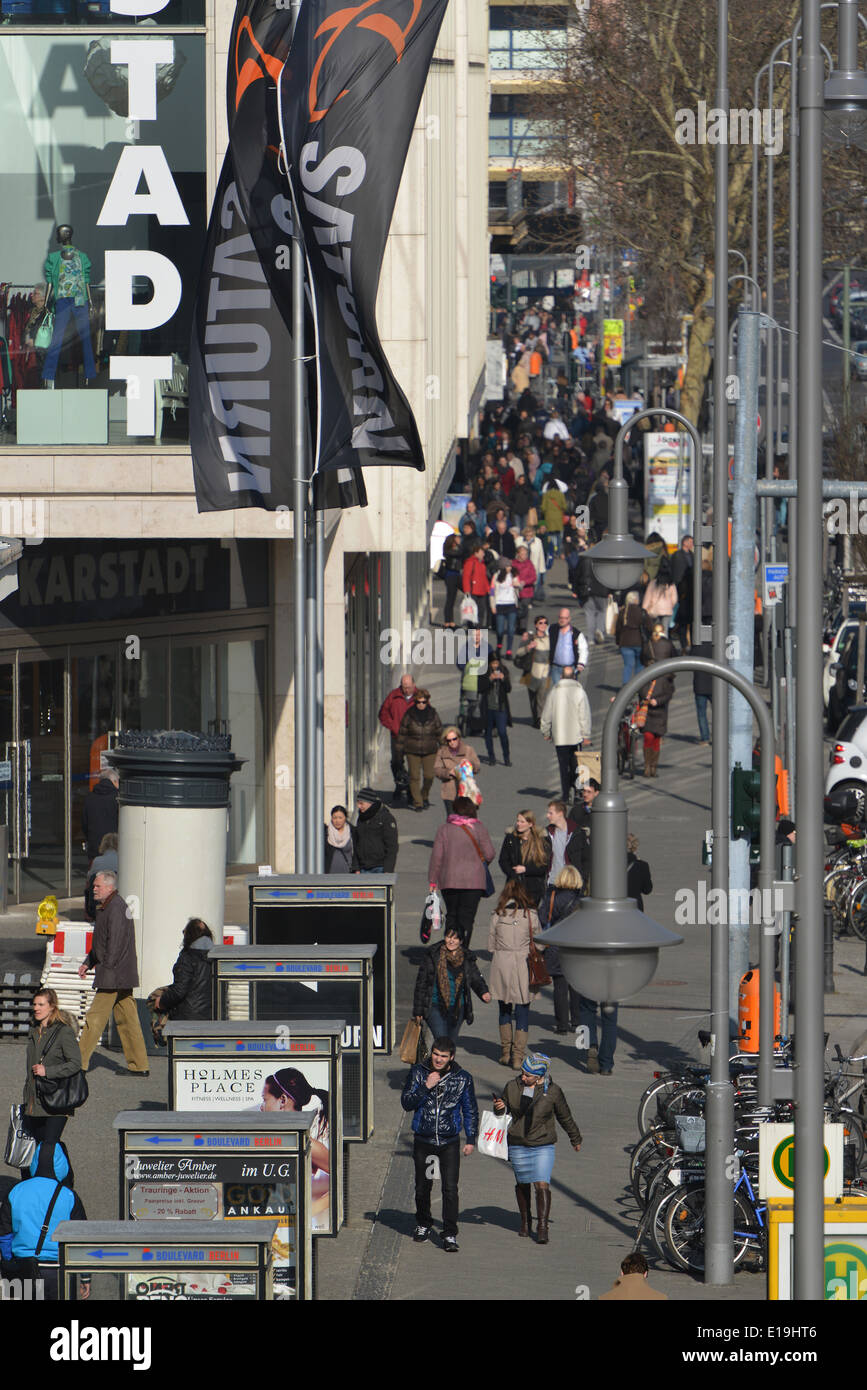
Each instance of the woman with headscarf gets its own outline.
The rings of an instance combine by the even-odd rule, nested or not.
[[[331,810],[329,823],[325,828],[324,871],[328,874],[344,874],[358,872],[359,866],[356,850],[356,828],[350,824],[347,809],[341,805],[336,805]]]
[[[520,1075],[507,1083],[502,1097],[494,1097],[493,1107],[498,1116],[508,1112],[512,1122],[508,1131],[509,1160],[516,1178],[516,1199],[521,1218],[520,1236],[531,1235],[531,1185],[536,1189],[537,1243],[544,1244],[549,1240],[548,1226],[551,1201],[550,1182],[554,1164],[556,1137],[555,1118],[563,1128],[576,1152],[580,1151],[582,1136],[561,1089],[550,1077],[550,1059],[545,1054],[529,1052],[523,1061]]]
[[[665,635],[662,624],[657,622],[653,627],[650,640],[645,650],[645,658],[651,680],[639,693],[639,700],[647,706],[644,734],[645,777],[656,778],[662,739],[667,734],[668,706],[673,696],[675,687],[675,677],[670,674],[660,678],[653,678],[652,667],[654,663],[666,660],[674,655],[674,647]]]

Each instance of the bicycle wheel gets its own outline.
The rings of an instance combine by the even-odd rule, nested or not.
[[[661,1118],[666,1126],[673,1127],[676,1115],[703,1113],[705,1098],[704,1088],[691,1083],[683,1084],[662,1102]]]
[[[863,1128],[859,1117],[853,1110],[833,1112],[829,1117],[830,1123],[841,1123],[844,1127],[844,1176],[847,1165],[851,1170],[851,1176],[855,1177],[860,1171],[865,1156],[865,1138]],[[848,1166],[846,1162],[847,1151],[851,1156]]]
[[[656,1079],[646,1088],[640,1099],[638,1108],[637,1121],[639,1133],[643,1136],[647,1135],[653,1127],[658,1126],[660,1117],[657,1101],[659,1096],[669,1091],[673,1092],[683,1084],[682,1080],[667,1073]]]
[[[705,1186],[683,1186],[674,1192],[666,1212],[664,1239],[664,1250],[666,1257],[676,1268],[691,1272],[704,1271],[705,1219]],[[761,1250],[761,1228],[749,1203],[738,1193],[734,1193],[733,1236],[734,1268],[741,1263],[749,1250]]]
[[[651,1186],[658,1171],[665,1166],[676,1150],[676,1139],[673,1131],[653,1131],[634,1148],[630,1169],[630,1182],[635,1199],[642,1208],[646,1207]]]
[[[853,932],[863,941],[867,941],[867,878],[859,878],[853,886],[847,899],[846,921]]]

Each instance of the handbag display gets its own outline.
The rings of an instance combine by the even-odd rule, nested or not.
[[[37,1096],[41,1107],[51,1114],[62,1113],[77,1109],[88,1100],[89,1090],[86,1075],[80,1070],[72,1076],[52,1079],[37,1076],[35,1079]]]
[[[507,1134],[513,1118],[506,1113],[500,1116],[491,1111],[484,1111],[481,1116],[477,1148],[479,1153],[508,1161],[508,1151]]]
[[[645,727],[647,716],[649,709],[649,703],[656,681],[654,680],[649,687],[647,696],[640,702],[633,718],[633,722],[636,728],[641,729]]]
[[[487,898],[493,895],[495,891],[495,887],[488,864],[485,860],[480,847],[466,825],[460,827],[469,837],[484,867],[485,873],[485,888],[482,895]]]
[[[530,945],[527,959],[529,974],[530,990],[536,990],[551,984],[552,980],[544,961],[542,953],[534,942],[532,919],[528,913],[530,928]]]
[[[35,1137],[26,1132],[23,1126],[23,1106],[19,1104],[10,1106],[10,1122],[4,1154],[4,1162],[11,1167],[21,1169],[29,1169],[34,1157],[37,1145]]]
[[[44,314],[34,336],[34,348],[43,351],[47,351],[51,344],[54,332],[55,315],[53,310],[49,309]]]

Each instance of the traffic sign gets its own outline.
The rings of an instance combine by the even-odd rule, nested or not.
[[[772,1124],[759,1126],[759,1194],[764,1199],[792,1197],[796,1180],[794,1133],[794,1125]],[[827,1123],[824,1127],[824,1198],[834,1200],[842,1195],[843,1169],[844,1125]]]
[[[763,569],[763,605],[772,606],[781,602],[783,585],[789,581],[789,564],[764,564]]]

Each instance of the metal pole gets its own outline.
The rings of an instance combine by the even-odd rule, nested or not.
[[[610,487],[623,480],[623,455],[626,436],[643,419],[661,415],[678,422],[688,434],[692,443],[691,472],[691,497],[694,551],[693,566],[693,607],[692,644],[703,640],[701,629],[701,560],[700,553],[702,538],[702,457],[701,440],[695,425],[680,412],[665,407],[661,409],[646,408],[634,414],[621,427],[615,441],[614,456],[614,467]]]
[[[313,872],[316,849],[323,836],[322,822],[317,819],[316,784],[317,780],[316,737],[316,680],[317,648],[315,552],[314,545],[315,522],[312,504],[308,501],[305,544],[306,576],[305,624],[306,658],[305,682],[306,686],[307,726],[306,730],[308,793],[306,801],[307,827],[307,872]]]
[[[733,1091],[729,1073],[729,1043],[731,1032],[728,992],[728,926],[724,923],[710,926],[711,982],[711,1032],[715,1039],[706,1096],[707,1211],[704,1283],[725,1286],[733,1282],[733,1187],[728,1160],[734,1149]],[[714,177],[715,311],[713,381],[714,417],[713,527],[714,531],[713,592],[713,657],[718,666],[727,667],[728,601],[727,566],[728,476],[728,415],[725,389],[728,318],[728,146],[720,144],[715,149]],[[713,834],[712,887],[724,894],[728,889],[729,831],[729,776],[727,687],[719,677],[713,684],[712,820]],[[718,0],[716,109],[729,111],[728,70],[728,0]]]
[[[315,512],[314,551],[316,651],[314,796],[317,832],[313,847],[313,870],[317,873],[324,873],[324,845],[321,829],[325,823],[324,747],[324,662],[325,628],[324,574],[325,570],[325,520],[322,510]]]
[[[798,927],[795,942],[796,1065],[794,1231],[794,1298],[799,1301],[822,1301],[824,1232],[823,1089],[824,1018],[823,979],[823,749],[816,732],[822,728],[822,589],[816,578],[821,574],[822,458],[822,146],[824,69],[820,43],[820,0],[803,0],[799,102],[800,118],[799,261],[798,374],[799,500],[797,534],[798,700],[796,739],[799,794],[799,821],[796,851],[798,879]]]
[[[847,263],[843,270],[843,324],[842,329],[843,349],[842,358],[843,380],[842,412],[844,428],[849,424],[851,405],[851,371],[850,348],[850,298],[851,266]]]
[[[731,668],[751,683],[754,678],[754,554],[757,505],[756,501],[757,421],[759,364],[762,315],[739,308],[737,320],[737,374],[739,385],[735,424],[730,589],[730,632],[735,640]],[[735,1013],[741,977],[750,969],[750,914],[737,914],[729,912],[729,965],[728,976],[729,1010]],[[750,711],[730,688],[728,692],[729,752],[731,762],[747,769],[752,766],[753,722]],[[740,838],[731,842],[728,880],[729,904],[748,902],[750,883],[749,841]]]
[[[782,927],[780,957],[781,995],[781,1031],[784,1039],[789,1038],[790,988],[791,922],[792,918],[791,911],[785,910],[782,916]],[[791,883],[794,879],[794,848],[787,841],[782,847],[782,881]]]
[[[307,730],[308,720],[306,680],[306,605],[305,530],[307,491],[307,428],[305,402],[304,330],[305,296],[305,262],[303,237],[297,212],[294,216],[295,235],[292,245],[293,326],[292,335],[294,354],[291,376],[294,427],[293,432],[294,467],[293,487],[294,633],[294,733],[295,821],[295,872],[308,872],[307,808],[309,792],[307,748]],[[292,0],[293,33],[299,17],[302,0]]]
[[[798,369],[797,330],[799,321],[798,304],[798,264],[799,246],[798,223],[799,189],[799,152],[798,53],[800,22],[791,37],[790,64],[789,252],[789,316],[788,371],[789,393],[788,430],[788,480],[796,483],[798,475]],[[788,508],[788,556],[790,569],[788,626],[795,629],[797,622],[797,589],[793,578],[797,572],[798,501],[793,497]],[[790,779],[794,776],[794,761],[789,763]]]

